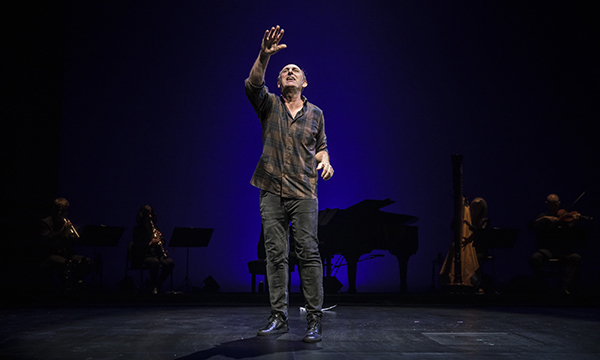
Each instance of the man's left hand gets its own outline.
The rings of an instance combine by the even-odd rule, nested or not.
[[[327,162],[320,162],[317,167],[317,171],[319,170],[323,170],[321,176],[323,180],[327,180],[331,178],[334,174],[334,170],[332,166]]]

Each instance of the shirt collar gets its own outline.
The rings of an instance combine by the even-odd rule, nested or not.
[[[306,97],[303,95],[301,95],[301,98],[303,103],[303,107],[305,107],[306,106],[308,101]],[[283,95],[280,95],[280,101],[285,104],[284,98]]]

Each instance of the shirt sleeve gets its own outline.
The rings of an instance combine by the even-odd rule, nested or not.
[[[325,125],[323,113],[321,113],[320,118],[318,122],[318,129],[316,141],[316,153],[318,153],[322,151],[327,151],[328,153],[327,142],[327,137],[325,133]]]
[[[270,94],[268,88],[264,84],[257,86],[251,83],[248,77],[245,81],[245,89],[246,95],[252,106],[257,115],[262,119],[265,111],[269,108],[271,100]]]

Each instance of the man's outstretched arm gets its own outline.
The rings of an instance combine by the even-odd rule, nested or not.
[[[278,25],[277,26],[265,31],[262,42],[260,52],[250,72],[249,81],[254,85],[259,86],[263,84],[266,70],[270,56],[287,47],[285,44],[279,44],[284,34],[284,30]]]

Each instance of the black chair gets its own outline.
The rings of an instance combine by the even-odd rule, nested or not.
[[[564,276],[566,272],[567,263],[566,259],[562,258],[550,258],[543,266],[544,271],[544,275],[548,278],[559,278]]]
[[[538,249],[551,249],[553,255],[562,253],[567,254],[571,253],[572,248],[576,247],[585,248],[588,244],[588,232],[586,227],[560,227],[558,228],[542,229],[536,231],[536,240]],[[560,278],[566,275],[569,264],[569,260],[563,256],[556,258],[551,258],[543,264],[544,275],[548,278]]]
[[[268,293],[268,284],[266,272],[266,255],[264,243],[264,234],[262,226],[258,244],[257,245],[257,254],[258,260],[252,260],[247,263],[248,269],[251,276],[251,292],[256,293],[256,276],[259,275],[264,277],[264,291]],[[289,272],[290,279],[289,282],[289,286],[291,289],[291,273],[294,272],[295,266],[297,262],[294,250],[294,241],[291,226],[290,228],[290,239],[289,237],[290,245]]]
[[[133,245],[133,241],[130,241],[128,244],[126,260],[126,264],[125,277],[128,277],[130,271],[139,271],[140,275],[140,288],[144,290],[144,272],[145,270],[149,271],[148,267],[140,261],[134,258],[132,250]],[[170,291],[173,292],[173,272],[170,275]],[[162,269],[162,265],[160,265],[160,269]]]
[[[256,278],[258,274],[264,277],[264,291],[268,291],[268,283],[266,273],[266,259],[259,259],[257,260],[252,260],[247,263],[249,272],[251,275],[251,292],[254,293],[256,292]]]

